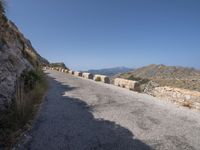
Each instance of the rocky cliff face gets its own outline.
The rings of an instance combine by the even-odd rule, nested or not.
[[[4,14],[4,10],[0,1],[0,111],[5,111],[10,105],[14,99],[16,88],[16,82],[17,80],[21,75],[23,71],[34,69],[43,65],[49,65],[48,61],[41,57],[35,50],[32,46],[30,41],[25,38],[15,25],[15,24],[8,20]]]

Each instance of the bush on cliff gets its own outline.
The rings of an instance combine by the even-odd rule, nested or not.
[[[45,92],[46,91],[48,86],[46,78],[44,73],[39,69],[35,70],[34,70],[23,72],[23,73],[16,83],[16,90],[15,101],[12,106],[10,110],[5,114],[1,116],[0,121],[0,148],[3,147],[7,147],[9,148],[14,144],[21,133],[21,131],[30,120],[32,120],[36,112],[38,107],[42,100]]]
[[[0,0],[0,11],[1,15],[3,13],[5,13],[5,1],[4,0]]]
[[[24,82],[24,87],[25,85],[26,89],[23,89],[27,92],[33,90],[38,82],[42,81],[41,75],[42,74],[37,72],[39,71],[30,70],[32,71],[24,72],[21,77],[22,78]]]

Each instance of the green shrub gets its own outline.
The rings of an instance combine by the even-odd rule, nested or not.
[[[130,80],[139,81],[139,84],[145,84],[149,82],[150,80],[145,78],[135,77],[132,75],[128,78]]]
[[[147,79],[142,79],[138,82],[141,84],[145,84],[149,82],[151,80]]]
[[[32,71],[24,72],[21,77],[24,83],[24,85],[25,89],[23,89],[27,92],[33,89],[35,89],[33,88],[37,85],[36,84],[42,80],[41,73],[40,75],[38,71],[30,70]]]
[[[4,0],[0,0],[0,13],[4,14],[5,12],[5,1]]]
[[[130,80],[139,81],[143,78],[138,77],[134,77],[132,74],[128,79]]]
[[[48,87],[48,82],[47,82],[45,74],[39,69],[35,70],[28,71],[23,73],[16,83],[16,91],[15,102],[7,113],[2,115],[0,119],[0,145],[2,144],[3,146],[8,147],[8,150],[16,141],[17,137],[19,137],[21,133],[22,132],[20,132],[29,121],[32,120],[35,115],[46,91]]]
[[[20,117],[24,120],[23,115],[26,119],[26,115],[28,115],[32,112],[33,108],[32,107],[39,102],[42,97],[44,93],[47,88],[47,82],[44,74],[41,70],[37,69],[39,70],[31,70],[23,73],[19,79],[18,83],[17,81],[16,94],[16,107],[18,113],[22,113],[24,114],[20,114]],[[31,111],[29,112],[26,111]],[[25,112],[27,113],[23,113]],[[27,118],[29,118],[28,116]]]

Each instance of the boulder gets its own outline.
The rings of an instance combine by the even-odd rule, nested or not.
[[[88,79],[93,79],[94,75],[90,73],[84,73],[83,72],[82,77]]]
[[[129,89],[129,90],[138,91],[140,90],[138,81],[127,80],[125,79],[118,78],[114,79],[114,85]]]
[[[69,73],[73,75],[74,75],[74,71],[73,70],[69,70]]]
[[[93,80],[101,82],[110,84],[110,80],[108,76],[102,75],[94,75],[94,76]]]
[[[66,69],[63,71],[66,73],[70,72]]]
[[[74,74],[76,76],[82,77],[82,73],[77,71],[75,71]]]

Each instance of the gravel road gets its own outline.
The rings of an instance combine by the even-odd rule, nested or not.
[[[47,95],[42,105],[37,118],[34,123],[32,128],[27,134],[23,141],[17,149],[43,150],[146,150],[150,149],[167,150],[200,150],[200,112],[183,107],[179,107],[175,105],[147,95],[134,92],[111,85],[95,82],[91,80],[84,79],[67,74],[49,70],[45,72],[48,73],[50,85]]]

